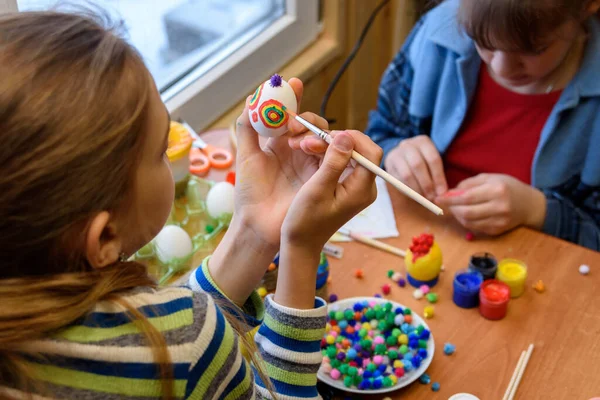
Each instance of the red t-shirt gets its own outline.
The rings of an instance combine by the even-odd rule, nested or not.
[[[449,147],[444,157],[444,166],[449,188],[455,188],[461,181],[482,173],[498,173],[512,176],[527,184],[531,184],[531,169],[534,155],[540,138],[541,132],[562,91],[557,91],[547,94],[525,95],[513,92],[496,83],[490,75],[486,67],[482,64],[477,90],[461,130]]]

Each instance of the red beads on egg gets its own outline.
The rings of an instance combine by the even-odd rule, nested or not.
[[[421,235],[413,237],[411,245],[408,247],[413,255],[413,263],[419,258],[424,256],[428,254],[434,242],[434,236],[431,234],[422,233]]]

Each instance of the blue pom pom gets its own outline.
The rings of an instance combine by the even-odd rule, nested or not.
[[[372,382],[369,380],[363,380],[362,382],[364,386],[364,389],[370,389],[372,386]]]
[[[404,312],[405,311],[401,308],[399,307],[395,309],[395,314],[403,314]]]
[[[427,374],[425,373],[419,377],[419,382],[422,384],[429,384],[431,380],[430,376]]]
[[[407,362],[405,363],[404,364],[404,368],[405,372],[408,372],[414,369],[411,363]]]
[[[383,381],[379,378],[373,382],[373,388],[376,389],[380,389],[383,385]]]
[[[432,391],[436,392],[440,390],[440,384],[438,382],[434,382],[432,385]]]
[[[373,372],[373,377],[377,378],[381,376],[382,375],[381,371],[377,370]]]
[[[354,304],[353,308],[355,312],[359,312],[363,310],[364,307],[363,306],[361,303],[357,303],[355,304]]]
[[[377,298],[382,298],[382,295],[380,294],[375,294],[374,297]]]
[[[404,360],[410,361],[413,357],[414,356],[410,353],[406,353],[403,357]]]
[[[347,328],[348,324],[348,321],[344,320],[342,320],[338,322],[338,325],[342,330]]]
[[[420,339],[427,340],[430,338],[430,331],[426,330],[423,330],[420,336]]]
[[[366,369],[363,373],[363,377],[364,379],[368,379],[368,378],[372,377],[372,372],[371,372],[367,370]]]
[[[356,320],[352,319],[353,320],[348,321],[348,325],[352,326],[353,328],[356,324]]]
[[[419,356],[415,356],[411,361],[412,364],[414,368],[419,368],[421,364],[422,360],[423,359]]]
[[[364,390],[365,388],[365,381],[361,381],[358,385],[357,388],[360,390]]]
[[[409,340],[419,340],[419,335],[417,335],[417,334],[413,332],[408,335]]]
[[[357,353],[355,349],[351,348],[347,351],[346,355],[347,359],[352,360],[356,358],[357,357]]]
[[[419,345],[418,340],[414,339],[409,341],[409,345],[407,345],[411,348],[415,349],[419,347]]]
[[[378,366],[378,370],[382,373],[384,373],[386,371],[387,367],[387,365],[382,365],[384,364]]]
[[[426,359],[428,355],[428,353],[426,349],[419,349],[418,352],[418,356],[422,358],[422,359]]]
[[[446,343],[444,346],[444,354],[448,355],[452,355],[455,351],[455,346],[449,343]]]

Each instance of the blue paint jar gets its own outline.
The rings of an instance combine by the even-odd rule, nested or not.
[[[476,308],[479,304],[479,291],[484,279],[482,274],[476,271],[462,270],[456,273],[453,284],[453,300],[456,305],[462,308]]]

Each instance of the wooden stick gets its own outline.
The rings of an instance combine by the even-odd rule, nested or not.
[[[366,244],[379,249],[398,256],[404,258],[407,253],[403,250],[398,248],[371,238],[352,232],[343,228],[339,230],[339,234],[340,233],[362,243]]]
[[[527,351],[522,351],[521,355],[516,366],[515,367],[514,371],[508,386],[502,400],[508,400],[510,394],[516,379],[519,371],[525,358],[526,352]]]
[[[508,400],[513,400],[514,397],[518,389],[518,387],[522,378],[524,374],[528,363],[534,348],[534,344],[530,344],[526,354],[520,370],[519,371],[515,382],[514,385],[511,390],[510,396],[509,396]]]
[[[443,215],[443,210],[439,207],[388,173],[359,153],[355,151],[352,152],[352,157],[356,162],[376,175],[379,176],[402,193],[409,197],[437,215]],[[308,129],[314,133],[330,145],[332,138],[328,133],[322,130],[286,108],[284,108],[285,111]]]

